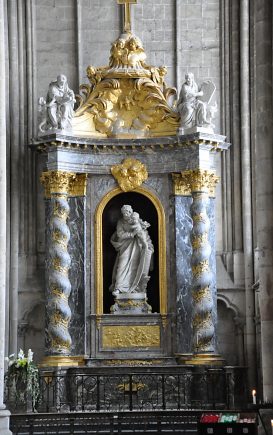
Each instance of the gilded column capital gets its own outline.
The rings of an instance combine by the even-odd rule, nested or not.
[[[173,193],[174,195],[185,196],[191,196],[191,190],[189,186],[185,181],[181,174],[182,173],[172,173],[173,187]]]
[[[75,179],[76,175],[75,173],[62,171],[46,171],[41,174],[40,180],[45,189],[45,197],[49,197],[54,194],[64,194],[68,195],[70,186],[71,180]]]
[[[131,191],[141,186],[143,182],[147,180],[148,176],[148,172],[146,166],[140,161],[132,158],[128,158],[123,160],[121,164],[115,165],[111,167],[111,172],[114,177],[119,185],[120,188],[125,192]]]
[[[215,172],[210,170],[194,169],[196,170],[187,170],[178,175],[180,176],[179,181],[180,186],[184,186],[184,189],[188,189],[191,193],[196,192],[205,192],[209,194],[209,196],[214,197],[215,195],[215,188],[221,177],[216,176]]]
[[[76,176],[71,178],[70,182],[69,191],[69,196],[85,196],[86,194],[87,178],[87,174],[83,173],[85,174],[76,174]]]
[[[45,189],[45,196],[50,197],[55,194],[62,194],[70,196],[85,196],[86,194],[87,174],[76,174],[72,172],[58,171],[46,171],[41,174],[40,180],[43,185]]]

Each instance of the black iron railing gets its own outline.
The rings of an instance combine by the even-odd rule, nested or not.
[[[149,411],[195,409],[229,409],[235,406],[245,406],[244,396],[237,392],[233,374],[221,369],[205,369],[199,372],[187,371],[183,372],[155,372],[107,373],[89,373],[77,370],[42,372],[40,376],[40,396],[35,411],[47,413],[58,412],[104,412]],[[27,397],[23,404],[16,399],[16,395],[7,392],[7,401],[9,409],[13,412],[19,412],[32,411],[31,398]],[[240,378],[240,387],[244,389],[244,381]]]

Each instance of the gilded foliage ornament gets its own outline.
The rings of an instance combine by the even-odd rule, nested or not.
[[[219,177],[214,173],[216,172],[209,170],[198,169],[194,170],[188,170],[181,173],[180,183],[186,186],[193,192],[208,192],[211,196],[215,196],[214,192],[216,184],[219,182]]]
[[[138,160],[129,158],[123,160],[121,164],[111,167],[111,172],[114,177],[117,181],[121,189],[125,192],[131,191],[138,187],[140,187],[144,181],[146,181],[148,177],[148,173],[146,167],[143,163]]]

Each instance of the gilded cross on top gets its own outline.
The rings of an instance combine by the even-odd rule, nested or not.
[[[137,4],[137,0],[117,0],[117,4],[124,5],[124,32],[131,32],[131,10],[130,8],[131,4]]]

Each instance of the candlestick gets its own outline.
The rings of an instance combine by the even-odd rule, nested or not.
[[[253,404],[256,404],[256,390],[252,390],[252,394]]]

